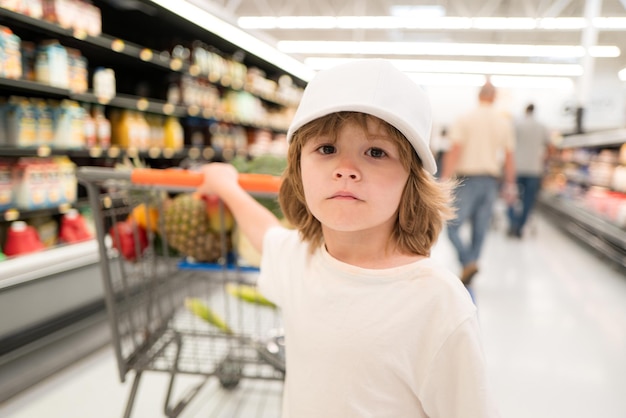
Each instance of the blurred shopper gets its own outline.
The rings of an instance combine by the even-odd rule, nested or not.
[[[517,184],[519,192],[519,200],[512,204],[508,205],[509,228],[508,235],[520,238],[524,227],[534,206],[539,191],[544,168],[544,164],[550,140],[549,132],[547,128],[534,117],[534,104],[530,103],[526,108],[525,117],[517,121],[515,125],[516,142],[515,155],[515,164],[517,176]]]
[[[497,198],[504,163],[504,191],[507,202],[512,200],[515,194],[515,183],[514,152],[515,140],[513,124],[507,116],[493,106],[496,96],[496,88],[488,81],[479,91],[479,106],[459,118],[450,128],[449,135],[451,146],[444,158],[443,169],[441,176],[442,180],[456,176],[460,182],[455,191],[455,203],[458,211],[457,218],[448,223],[448,236],[456,250],[462,269],[460,278],[467,287],[478,271],[478,261],[482,246],[491,221],[494,203]],[[460,237],[460,228],[468,221],[471,229],[469,243]]]

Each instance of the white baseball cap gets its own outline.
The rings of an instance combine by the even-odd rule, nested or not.
[[[287,134],[287,141],[290,142],[295,132],[309,122],[332,113],[343,111],[350,111],[366,113],[378,117],[398,129],[411,143],[426,170],[433,174],[437,171],[436,163],[429,146],[432,122],[431,106],[425,91],[405,74],[384,59],[366,59],[352,61],[318,72],[306,87]]]

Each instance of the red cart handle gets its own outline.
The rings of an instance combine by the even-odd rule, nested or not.
[[[130,181],[134,184],[191,187],[199,187],[202,183],[205,176],[201,173],[188,170],[175,169],[132,169]],[[239,176],[239,183],[245,190],[250,192],[271,193],[277,193],[280,187],[281,181],[280,177],[266,174],[242,173]]]

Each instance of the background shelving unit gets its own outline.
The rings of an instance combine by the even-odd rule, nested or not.
[[[57,39],[63,46],[76,49],[87,59],[89,90],[81,93],[24,79],[0,78],[0,98],[20,96],[61,101],[67,98],[82,104],[101,104],[106,110],[123,109],[179,118],[184,128],[198,120],[207,125],[215,124],[244,128],[249,142],[259,130],[283,135],[289,122],[278,125],[274,119],[253,120],[238,113],[168,100],[168,87],[186,77],[216,87],[221,96],[233,92],[249,94],[270,112],[278,112],[295,107],[300,97],[266,89],[267,85],[279,86],[286,76],[295,92],[304,88],[305,81],[254,55],[254,51],[243,51],[233,44],[149,1],[133,2],[94,0],[102,15],[102,34],[94,36],[0,7],[0,24],[9,28],[24,41],[36,43],[49,39]],[[95,240],[75,244],[70,244],[0,261],[0,316],[11,320],[3,321],[0,328],[0,373],[14,378],[0,382],[0,402],[106,343],[108,338]],[[22,157],[44,158],[54,156],[68,156],[77,166],[90,165],[112,166],[126,158],[138,158],[151,167],[164,168],[195,161],[225,160],[237,154],[208,142],[202,144],[192,143],[187,139],[183,149],[152,147],[144,149],[114,145],[108,148],[88,147],[63,149],[45,145],[24,148],[5,144],[0,146],[0,159],[16,159]],[[226,73],[203,73],[186,57],[176,57],[175,47],[191,48],[195,41],[227,61],[233,61],[258,70],[254,79],[235,80]],[[76,203],[35,210],[8,209],[0,212],[0,228],[15,220],[28,220],[41,215],[59,218],[71,208],[85,206],[80,186]],[[114,68],[116,78],[116,96],[109,100],[103,100],[94,94],[91,80],[97,67]],[[73,338],[83,341],[71,355],[61,353],[53,360],[35,357],[41,352],[52,351],[59,340]],[[85,340],[78,335],[90,335]]]
[[[558,147],[558,152],[550,159],[542,193],[539,198],[539,206],[570,233],[621,267],[626,267],[626,186],[621,179],[617,177],[617,170],[623,170],[626,165],[626,129],[616,129],[608,131],[579,134],[565,137]]]

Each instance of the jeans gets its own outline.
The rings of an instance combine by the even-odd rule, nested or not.
[[[455,248],[461,265],[465,266],[478,260],[485,237],[490,226],[494,204],[498,194],[499,182],[495,177],[487,176],[469,176],[461,178],[461,182],[455,191],[455,205],[457,209],[457,217],[448,223],[447,230],[449,239]],[[465,222],[469,222],[471,230],[469,242],[464,243],[460,235],[460,229]]]
[[[522,230],[526,223],[535,203],[540,188],[541,178],[538,176],[518,176],[517,180],[517,184],[520,196],[520,200],[519,205],[513,206],[509,206],[507,211],[508,213],[510,231],[520,236]]]

